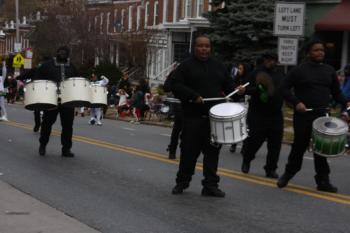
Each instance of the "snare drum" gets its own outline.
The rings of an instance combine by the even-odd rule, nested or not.
[[[107,88],[99,85],[93,84],[91,86],[91,97],[90,99],[91,103],[91,107],[96,108],[103,107],[107,105],[107,97],[108,91],[107,93]]]
[[[63,81],[60,86],[61,98],[61,104],[66,107],[89,107],[90,105],[91,92],[90,83],[87,79],[80,77],[76,77],[74,78],[70,78]]]
[[[47,110],[51,109],[56,108],[58,103],[57,102],[58,98],[57,91],[57,85],[55,82],[48,80],[35,80],[25,84],[24,89],[24,104],[26,109],[31,110]]]
[[[211,140],[216,143],[223,144],[231,144],[240,142],[247,138],[248,134],[247,132],[246,119],[247,110],[244,106],[238,103],[223,103],[215,105],[211,108],[209,113],[210,117],[211,135]]]
[[[348,126],[343,120],[333,117],[321,117],[316,119],[313,123],[312,140],[312,144],[314,153],[318,154],[318,155],[330,158],[339,156],[345,153],[345,146],[347,142],[347,138]]]

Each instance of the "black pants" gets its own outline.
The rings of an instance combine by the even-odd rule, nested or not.
[[[40,111],[36,110],[34,110],[34,118],[35,126],[38,127],[41,125],[41,120]]]
[[[267,150],[266,163],[264,168],[267,172],[276,170],[282,143],[283,135],[283,117],[282,112],[272,116],[262,116],[258,114],[254,113],[255,114],[249,114],[247,119],[249,127],[249,133],[248,138],[244,141],[242,151],[243,158],[245,162],[250,163],[255,157],[255,155],[262,145],[266,139],[267,142]]]
[[[73,123],[74,119],[74,108],[69,108],[61,106],[60,105],[57,109],[48,111],[44,111],[43,120],[41,127],[41,133],[40,138],[39,140],[41,145],[46,146],[49,141],[50,133],[51,135],[52,126],[55,122],[57,118],[57,115],[60,114],[60,118],[62,127],[61,137],[62,151],[67,151],[68,149],[69,151],[72,146]]]
[[[286,166],[286,173],[287,173],[293,176],[301,169],[303,160],[303,156],[310,143],[310,139],[312,132],[312,124],[315,119],[321,116],[324,116],[324,114],[318,114],[310,112],[308,113],[294,113],[294,120],[293,124],[294,128],[294,141],[288,158],[288,162]],[[326,158],[318,155],[314,153],[314,163],[316,174],[316,179],[327,179],[330,173],[330,169]]]
[[[185,117],[184,119],[183,130],[181,136],[181,150],[179,170],[177,174],[176,183],[185,185],[190,183],[192,176],[194,173],[197,160],[201,152],[202,152],[204,156],[203,163],[203,171],[204,179],[202,182],[203,187],[213,188],[218,187],[218,183],[220,179],[217,173],[219,154],[221,146],[216,146],[211,144],[210,139],[210,123],[208,117],[204,118],[198,117]]]
[[[182,108],[180,104],[175,104],[174,107],[174,111],[175,115],[174,124],[172,130],[170,142],[169,147],[169,152],[177,153],[176,152],[176,151],[178,144],[179,137],[182,130],[183,124],[183,113]]]

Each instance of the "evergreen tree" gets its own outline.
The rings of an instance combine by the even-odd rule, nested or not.
[[[215,10],[207,14],[207,16],[212,25],[208,35],[211,38],[215,54],[227,63],[238,62],[246,62],[253,63],[259,54],[267,51],[276,50],[277,46],[277,38],[273,36],[273,24],[275,0],[226,0],[224,9],[217,9],[215,6],[224,1],[214,0],[213,3]]]

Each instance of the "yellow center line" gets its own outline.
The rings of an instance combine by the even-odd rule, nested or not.
[[[110,149],[116,151],[120,151],[124,152],[128,154],[135,155],[159,161],[170,164],[179,164],[178,160],[169,160],[166,155],[154,152],[152,152],[132,147],[110,143],[108,142],[86,137],[82,136],[74,135],[72,140],[104,148]],[[287,187],[282,190],[316,198],[321,199],[343,204],[350,205],[350,197],[349,195],[321,192],[311,188],[293,184],[290,183]],[[270,187],[276,188],[276,180],[268,178],[258,176],[250,174],[245,174],[236,171],[223,168],[218,168],[218,174],[229,178]],[[9,121],[5,123],[7,125],[25,129],[32,130],[32,126],[27,124]],[[197,163],[196,169],[202,171],[203,169],[203,163]],[[57,130],[53,130],[52,134],[56,136],[60,136],[61,132]]]

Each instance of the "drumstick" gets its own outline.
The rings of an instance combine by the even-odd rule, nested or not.
[[[307,111],[305,112],[312,111],[314,110],[312,108],[308,108],[304,110]]]
[[[239,93],[239,89],[237,89],[225,97],[226,99],[231,97],[233,95],[237,93],[238,91]],[[245,87],[249,85],[251,83],[248,82],[246,83],[241,87]]]
[[[217,98],[205,98],[201,99],[205,102],[206,101],[213,101],[224,100],[227,98],[225,97],[219,97]]]

